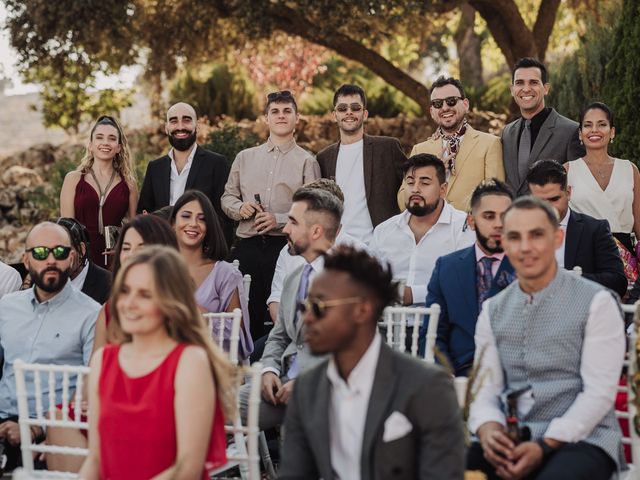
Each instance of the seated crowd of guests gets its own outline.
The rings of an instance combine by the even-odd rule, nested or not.
[[[480,470],[491,479],[606,479],[627,468],[613,406],[625,354],[625,326],[617,303],[640,298],[636,237],[640,232],[640,175],[634,163],[608,155],[615,135],[613,112],[599,101],[586,106],[577,123],[544,105],[549,86],[546,66],[526,57],[513,67],[511,91],[521,116],[505,127],[500,138],[474,129],[466,120],[470,105],[460,81],[440,76],[430,90],[430,114],[437,128],[431,138],[414,146],[408,159],[396,138],[365,135],[366,93],[356,85],[343,85],[334,93],[332,114],[341,138],[315,156],[297,145],[294,136],[299,116],[295,98],[288,90],[268,94],[265,111],[270,138],[263,144],[240,152],[229,169],[226,159],[197,145],[197,114],[189,104],[177,103],[167,111],[168,154],[149,163],[139,195],[125,133],[114,117],[101,116],[91,130],[87,151],[78,170],[68,173],[60,195],[60,219],[35,225],[27,236],[23,259],[27,277],[0,262],[0,343],[4,360],[0,385],[0,434],[9,470],[21,462],[14,361],[91,366],[87,401],[79,409],[89,422],[89,430],[31,427],[32,440],[90,449],[88,458],[47,453],[46,468],[80,473],[81,478],[200,478],[226,462],[225,422],[247,418],[250,390],[223,352],[230,349],[231,321],[208,327],[202,314],[242,310],[238,360],[262,363],[259,429],[281,428],[279,477],[292,479],[463,478],[465,469]],[[397,305],[440,306],[436,341],[439,365],[431,365],[390,349],[377,329],[385,307]],[[452,377],[470,376],[473,398],[464,422]],[[419,329],[421,355],[430,318],[408,328]],[[245,292],[244,274],[252,276],[249,292]],[[56,379],[57,398],[64,386]],[[112,246],[113,227],[120,235]],[[220,348],[211,338],[224,338]],[[41,388],[48,402],[48,384]]]

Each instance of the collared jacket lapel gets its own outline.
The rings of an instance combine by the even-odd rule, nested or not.
[[[365,134],[363,140],[363,174],[367,203],[369,203],[372,189],[372,181],[374,165],[374,143],[371,137]]]
[[[460,149],[455,159],[455,165],[456,175],[452,175],[449,179],[449,184],[448,189],[451,190],[459,177],[459,174],[462,170],[464,164],[467,160],[469,156],[474,150],[478,142],[479,133],[469,125],[460,144]]]
[[[167,154],[162,160],[158,166],[159,171],[160,174],[157,178],[158,181],[155,186],[156,186],[158,192],[159,202],[160,205],[170,205],[170,189],[171,167],[171,159]]]
[[[365,428],[363,436],[361,463],[361,478],[366,479],[374,478],[374,474],[371,470],[374,464],[374,459],[370,458],[370,454],[374,451],[374,444],[379,436],[391,402],[396,389],[397,377],[394,373],[394,365],[391,350],[385,343],[382,343],[374,380],[371,392],[368,409],[365,422]]]
[[[456,271],[460,288],[461,291],[468,308],[471,313],[467,318],[475,319],[473,325],[464,325],[469,332],[473,335],[475,328],[475,320],[479,314],[478,307],[476,280],[477,276],[476,271],[476,264],[475,245],[461,250],[459,256],[460,264]]]
[[[569,217],[565,234],[566,236],[564,250],[564,267],[570,269],[575,266],[578,246],[580,237],[581,237],[584,226],[580,218],[571,211]]]
[[[202,149],[197,145],[195,145],[196,150],[189,172],[185,188],[185,191],[193,188],[195,181],[198,177],[199,170],[202,164]]]

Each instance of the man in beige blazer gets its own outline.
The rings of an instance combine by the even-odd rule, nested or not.
[[[445,199],[458,210],[468,211],[468,204],[471,193],[482,180],[493,177],[505,180],[501,140],[496,136],[476,130],[467,123],[466,117],[469,107],[469,101],[459,80],[450,77],[446,78],[441,76],[431,85],[431,100],[430,115],[438,127],[432,138],[414,146],[410,155],[428,153],[438,156],[445,164],[447,170],[448,192]]]

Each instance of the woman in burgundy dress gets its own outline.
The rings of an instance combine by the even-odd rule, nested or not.
[[[224,420],[233,418],[235,403],[234,369],[221,351],[212,343],[194,298],[194,288],[184,261],[174,249],[162,246],[144,247],[123,265],[115,280],[111,303],[114,307],[113,321],[122,331],[125,341],[118,345],[112,344],[98,350],[91,361],[89,415],[89,454],[80,472],[80,479],[98,479],[139,480],[153,478],[207,478],[207,472],[226,463]]]
[[[104,226],[121,226],[123,220],[126,216],[133,217],[137,205],[138,193],[134,169],[130,155],[126,138],[116,119],[109,116],[101,116],[92,128],[86,153],[78,169],[68,173],[65,178],[60,195],[60,216],[75,218],[89,230],[91,260],[102,267],[106,267]]]

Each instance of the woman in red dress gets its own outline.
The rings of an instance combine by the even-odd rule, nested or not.
[[[138,192],[134,168],[124,133],[115,118],[108,116],[101,116],[93,126],[85,155],[78,169],[67,173],[60,194],[60,208],[61,216],[74,218],[84,225],[89,233],[91,261],[102,267],[106,267],[104,226],[121,226],[123,219],[134,217],[138,198]]]
[[[116,278],[110,303],[115,306],[112,321],[122,330],[125,340],[121,345],[108,345],[97,351],[91,363],[89,414],[89,455],[80,472],[80,478],[87,479],[207,479],[206,471],[226,463],[224,418],[232,418],[235,401],[234,369],[221,351],[211,341],[204,321],[195,303],[193,284],[183,260],[175,250],[161,246],[145,247],[125,263]]]

